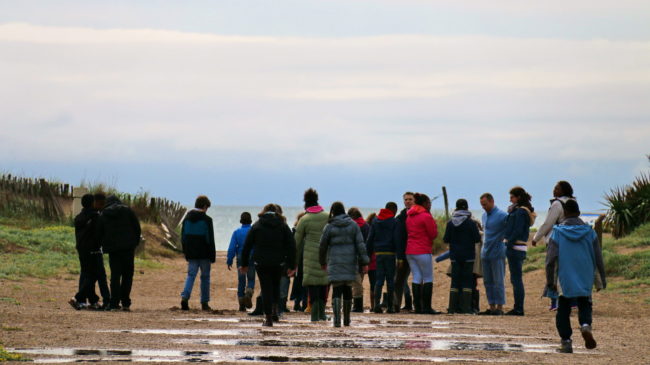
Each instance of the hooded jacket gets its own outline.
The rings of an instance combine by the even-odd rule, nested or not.
[[[252,226],[247,235],[241,255],[241,267],[248,267],[252,249],[253,253],[252,258],[256,265],[265,266],[274,266],[285,265],[287,269],[292,269],[295,267],[296,247],[293,234],[290,229],[281,217],[274,213],[270,212],[262,215]]]
[[[551,199],[551,204],[548,211],[546,218],[544,222],[538,229],[534,236],[533,240],[537,242],[544,237],[547,243],[550,238],[554,225],[558,224],[564,220],[564,212],[563,205],[569,200],[575,200],[575,198],[565,196]]]
[[[90,253],[99,251],[101,247],[97,237],[96,230],[97,221],[99,217],[99,213],[93,209],[83,208],[81,212],[76,216],[74,220],[76,244],[76,249],[81,253]]]
[[[216,257],[213,224],[211,217],[201,210],[194,209],[188,212],[182,223],[182,231],[181,239],[186,260],[195,259],[209,259],[213,264]]]
[[[133,250],[137,247],[140,241],[141,233],[141,229],[139,221],[132,209],[127,206],[114,196],[109,196],[106,201],[106,205],[98,220],[97,231],[97,237],[105,253]]]
[[[536,214],[525,207],[516,205],[510,207],[503,239],[506,241],[507,247],[511,248],[516,245],[526,247],[530,231],[530,227],[535,223]]]
[[[296,228],[295,237],[298,252],[302,252],[303,268],[303,286],[321,286],[329,283],[326,271],[322,269],[319,260],[319,249],[321,236],[328,221],[328,214],[321,208],[309,207],[305,215],[300,219]]]
[[[450,257],[451,260],[460,262],[471,261],[475,259],[475,253],[476,243],[480,243],[481,237],[477,224],[471,217],[471,213],[466,210],[455,210],[451,219],[447,224],[443,241],[449,245]]]
[[[236,256],[237,258],[238,265],[241,261],[241,253],[243,249],[246,237],[251,227],[251,224],[242,224],[242,226],[233,232],[229,246],[227,254],[227,265],[229,266],[233,264],[233,260]]]
[[[408,210],[406,224],[407,234],[406,255],[432,254],[433,242],[437,235],[437,225],[431,214],[423,207],[419,205],[414,205]]]
[[[587,297],[591,295],[594,282],[594,274],[599,273],[604,289],[606,285],[605,270],[602,255],[597,236],[593,229],[579,218],[573,217],[565,220],[562,224],[554,226],[549,242],[546,260],[546,268],[547,288],[558,289],[554,288],[555,282],[555,265],[558,265],[558,276],[562,295],[569,298],[582,297]]]
[[[367,250],[369,254],[384,253],[396,253],[399,239],[399,224],[392,211],[385,209],[381,209],[379,215],[373,220],[367,242]]]
[[[321,266],[326,265],[329,279],[331,282],[344,281],[354,281],[359,271],[359,265],[367,265],[369,260],[361,231],[357,223],[350,218],[347,214],[342,214],[332,218],[326,226],[323,232],[320,242],[319,259]]]

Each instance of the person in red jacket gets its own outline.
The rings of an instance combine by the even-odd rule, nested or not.
[[[439,314],[442,313],[432,309],[431,304],[433,285],[433,263],[432,258],[433,242],[438,233],[436,223],[430,212],[431,206],[430,198],[426,194],[416,193],[414,196],[415,203],[409,210],[407,214],[406,226],[407,232],[406,257],[413,274],[412,288],[415,311],[422,314]]]

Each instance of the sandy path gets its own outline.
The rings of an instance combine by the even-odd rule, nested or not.
[[[650,336],[650,306],[640,298],[608,292],[594,294],[594,331],[600,347],[593,351],[585,350],[579,335],[574,336],[576,355],[566,355],[553,353],[558,341],[554,324],[554,316],[546,310],[548,302],[539,298],[543,280],[541,271],[525,275],[528,293],[525,317],[491,317],[460,315],[429,316],[410,314],[388,315],[365,314],[353,315],[353,327],[335,330],[330,323],[310,324],[307,314],[293,313],[286,315],[281,324],[269,329],[262,329],[260,319],[236,312],[236,274],[226,270],[224,254],[220,254],[213,270],[212,307],[221,310],[221,314],[209,314],[196,310],[185,312],[171,309],[177,307],[185,273],[185,260],[165,260],[165,269],[138,271],[134,280],[132,313],[74,311],[66,302],[75,291],[76,277],[65,277],[48,280],[26,279],[20,282],[0,281],[0,298],[14,298],[0,301],[1,341],[5,347],[48,349],[49,354],[38,354],[33,350],[26,350],[27,357],[41,361],[60,359],[159,361],[186,361],[195,360],[228,362],[248,360],[275,361],[360,360],[364,362],[390,361],[454,361],[469,363],[501,361],[509,363],[638,364],[650,363],[647,341]],[[443,274],[447,264],[436,266],[435,308],[441,310],[446,307],[449,279]],[[190,305],[196,309],[198,305],[198,283]],[[508,289],[508,301],[513,297]],[[482,296],[482,309],[486,299]]]

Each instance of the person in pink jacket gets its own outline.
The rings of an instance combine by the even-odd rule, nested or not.
[[[430,212],[431,206],[431,202],[428,196],[417,192],[414,196],[415,204],[411,207],[407,213],[406,227],[407,231],[406,257],[413,274],[412,288],[415,312],[423,314],[439,314],[442,313],[432,309],[431,304],[433,285],[433,263],[432,258],[433,242],[438,233],[436,223]]]

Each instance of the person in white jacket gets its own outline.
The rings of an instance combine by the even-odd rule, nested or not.
[[[561,223],[565,219],[564,210],[564,204],[570,200],[576,200],[573,194],[573,189],[569,182],[565,181],[558,181],[554,187],[553,192],[554,198],[550,200],[551,204],[547,216],[544,222],[538,229],[532,241],[532,245],[536,246],[539,241],[543,238],[548,246],[548,243],[554,226]],[[543,296],[549,297],[551,301],[549,309],[551,311],[557,310],[557,293],[552,293],[545,289]]]

